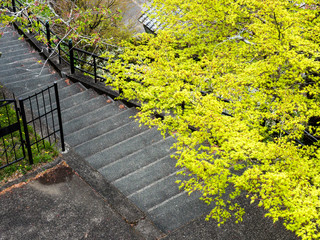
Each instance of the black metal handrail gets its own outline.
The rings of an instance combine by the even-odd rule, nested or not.
[[[30,145],[34,145],[48,138],[51,145],[51,142],[49,137],[54,134],[54,139],[56,142],[56,136],[59,132],[60,138],[62,151],[65,151],[64,135],[63,130],[61,111],[60,102],[57,83],[56,82],[52,85],[34,94],[23,99],[19,100],[21,109],[24,109],[24,104],[28,104],[31,111],[31,119],[24,121],[25,126],[33,124],[35,129],[35,122],[39,121],[40,125],[41,135],[41,139],[36,141]],[[53,132],[50,133],[49,128],[49,120],[48,116],[51,117],[52,121]],[[42,124],[42,119],[44,119],[45,124],[43,124],[46,128],[48,135],[43,134],[42,129],[43,131]],[[58,114],[57,115],[58,121],[58,128],[56,128],[54,121],[54,113]],[[45,99],[45,94],[49,95],[48,96],[48,100]],[[39,103],[42,103],[43,106],[41,108]],[[44,113],[41,113],[41,109],[44,110]],[[34,116],[34,112],[38,114]],[[32,108],[35,104],[35,109]],[[56,105],[54,108],[54,102]],[[50,96],[53,94],[55,96]],[[47,111],[47,106],[49,108]]]
[[[32,145],[40,154],[42,145],[46,147],[46,140],[51,145],[53,140],[55,144],[60,137],[60,144],[62,151],[65,151],[65,146],[63,129],[60,103],[57,83],[55,82],[54,84],[25,98],[17,100],[15,99],[8,99],[3,95],[3,99],[0,99],[0,108],[3,119],[0,124],[0,135],[1,149],[0,158],[2,158],[0,164],[0,170],[22,160],[27,156],[30,164],[33,164],[33,154]],[[34,129],[30,131],[29,126],[30,126]],[[30,110],[26,115],[26,109]],[[38,131],[36,133],[32,131]]]
[[[104,63],[107,64],[108,60],[107,58],[103,58],[98,55],[73,46],[72,39],[67,42],[63,40],[50,28],[50,24],[48,21],[44,22],[37,17],[35,19],[28,17],[34,13],[27,11],[22,11],[24,4],[18,0],[12,0],[12,11],[14,12],[21,11],[22,15],[28,19],[31,24],[36,21],[40,26],[38,33],[34,33],[46,37],[46,42],[48,49],[48,53],[51,54],[55,53],[59,60],[60,65],[62,61],[69,65],[71,74],[74,74],[76,69],[83,73],[84,73],[93,77],[95,83],[107,80],[102,76],[104,75],[98,72],[109,73],[109,71],[103,67],[99,66],[99,64],[104,65]],[[86,61],[82,59],[84,58],[75,57],[76,55],[79,56],[79,53],[86,56],[84,59],[90,58],[92,61]],[[82,67],[86,65],[91,66],[93,70]],[[58,41],[56,44],[52,39],[57,39]],[[83,64],[77,65],[77,63],[82,62]]]

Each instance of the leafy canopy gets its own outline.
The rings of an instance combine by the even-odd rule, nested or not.
[[[44,23],[48,22],[52,30],[63,40],[67,40],[72,39],[76,46],[92,52],[98,53],[102,52],[106,49],[112,47],[118,42],[131,36],[132,32],[125,26],[121,20],[121,12],[118,7],[118,0],[104,0],[88,1],[78,0],[74,1],[70,0],[56,0],[54,4],[48,0],[30,0],[14,1],[16,6],[16,11],[13,11],[12,0],[5,0],[0,4],[4,7],[0,9],[0,21],[5,25],[13,21],[19,22],[22,28],[31,33],[40,40],[46,42],[46,38],[45,34],[37,35],[40,30],[46,32],[44,24],[39,24],[38,19]],[[55,44],[59,44],[59,40],[51,36]]]
[[[142,104],[139,116],[142,122],[152,125],[156,125],[165,132],[174,133],[177,139],[176,148],[177,166],[185,168],[185,173],[191,176],[190,180],[181,182],[181,187],[190,192],[201,191],[203,195],[202,199],[214,207],[208,217],[222,222],[234,215],[237,221],[242,220],[243,210],[234,200],[241,194],[245,194],[252,202],[256,201],[269,212],[265,215],[276,221],[281,218],[288,229],[305,239],[320,239],[319,224],[320,170],[318,142],[310,141],[310,134],[319,138],[319,122],[320,118],[319,97],[319,53],[320,7],[316,1],[258,0],[153,0],[151,17],[155,17],[162,25],[155,35],[143,35],[123,44],[124,50],[121,55],[110,56],[110,63],[107,67],[115,76],[109,83],[123,91],[122,97],[137,100]],[[153,117],[153,113],[162,113],[166,117],[162,120]],[[197,130],[191,132],[190,126]]]

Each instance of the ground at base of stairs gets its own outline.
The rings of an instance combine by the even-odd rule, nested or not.
[[[38,175],[30,181],[17,184],[0,192],[0,204],[1,208],[0,213],[1,218],[0,231],[1,232],[0,239],[138,239],[143,239],[140,235],[115,212],[110,207],[99,195],[95,192],[66,164],[62,163]]]

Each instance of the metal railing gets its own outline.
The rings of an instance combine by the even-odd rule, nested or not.
[[[18,162],[22,160],[26,157],[25,150],[25,143],[23,139],[22,129],[20,123],[17,102],[13,99],[7,99],[3,94],[3,99],[0,100],[0,113],[1,117],[0,126],[0,160],[1,158],[0,165],[0,169],[4,168]]]
[[[51,145],[53,142],[57,142],[57,136],[61,137],[60,138],[61,146],[62,151],[65,151],[65,146],[61,110],[57,82],[52,85],[34,94],[23,99],[19,99],[20,110],[24,127],[28,125],[32,126],[39,133],[38,137],[36,134],[34,141],[30,141],[30,146],[35,145],[39,151],[39,144],[43,144],[46,139]],[[30,109],[30,115],[25,114],[25,109]]]
[[[41,149],[46,148],[46,141],[50,144],[56,143],[59,136],[62,151],[65,151],[65,146],[59,97],[57,83],[54,84],[28,97],[19,100],[13,99],[6,99],[0,100],[0,114],[2,114],[1,118],[0,127],[1,152],[0,157],[1,161],[0,165],[0,169],[4,168],[22,160],[26,157],[26,152],[30,164],[33,164],[33,151],[40,153]]]
[[[103,82],[107,79],[102,76],[106,73],[109,73],[109,71],[103,67],[108,63],[108,59],[101,57],[94,53],[88,52],[82,49],[75,47],[71,39],[67,41],[63,39],[50,28],[50,24],[48,21],[44,22],[36,16],[36,18],[32,17],[33,13],[24,9],[23,3],[18,0],[12,0],[12,4],[11,8],[13,12],[21,11],[21,14],[30,21],[30,25],[34,24],[38,25],[39,29],[38,33],[32,33],[35,35],[41,35],[46,41],[47,48],[50,55],[54,55],[58,57],[59,65],[63,62],[69,65],[71,74],[74,74],[76,70],[81,72],[92,77],[95,83],[99,82]],[[88,59],[90,60],[83,60]]]

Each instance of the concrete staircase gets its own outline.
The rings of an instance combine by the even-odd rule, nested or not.
[[[114,101],[107,96],[100,95],[78,83],[73,83],[67,79],[63,79],[49,67],[39,63],[45,61],[24,41],[19,39],[18,34],[10,28],[6,27],[4,35],[0,40],[0,51],[3,55],[0,59],[0,83],[13,92],[18,97],[25,97],[39,91],[46,86],[56,81],[58,85],[61,102],[63,122],[66,143],[72,148],[106,179],[129,199],[151,219],[157,228],[166,233],[174,230],[208,212],[210,208],[198,199],[199,195],[195,194],[189,196],[184,192],[179,190],[175,181],[183,176],[175,174],[180,170],[175,167],[175,160],[169,156],[174,152],[170,148],[175,140],[171,137],[163,138],[157,129],[139,125],[133,117],[138,111],[133,108],[127,108],[119,101]],[[48,122],[51,128],[52,122]]]

